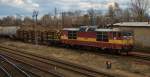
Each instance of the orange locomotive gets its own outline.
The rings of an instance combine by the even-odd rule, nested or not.
[[[127,31],[116,28],[110,29],[99,29],[95,26],[82,26],[79,28],[65,28],[61,31],[62,35],[61,33],[61,37],[60,39],[63,44],[65,44],[73,46],[77,45],[78,46],[83,46],[94,47],[104,49],[111,49],[116,50],[120,53],[122,51],[126,51],[126,52],[130,51],[133,47],[133,32],[131,31]]]
[[[36,33],[36,37],[38,41],[38,43],[44,44],[55,45],[64,45],[77,46],[92,47],[104,49],[116,50],[120,53],[121,51],[126,52],[130,51],[133,47],[133,32],[131,31],[127,31],[116,28],[107,29],[105,28],[98,28],[95,26],[82,26],[79,28],[65,28],[61,30],[49,30],[43,31],[25,30],[21,30],[21,29],[17,31],[17,38],[26,42],[35,42],[35,31]]]

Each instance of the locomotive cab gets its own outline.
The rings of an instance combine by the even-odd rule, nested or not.
[[[123,49],[130,49],[130,51],[133,47],[134,42],[132,41],[134,41],[133,32],[131,31],[123,31],[122,34],[122,38],[124,46]]]

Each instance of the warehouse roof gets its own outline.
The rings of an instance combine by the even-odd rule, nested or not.
[[[112,25],[118,26],[127,27],[150,27],[150,23],[146,22],[121,22],[123,23],[118,23]]]

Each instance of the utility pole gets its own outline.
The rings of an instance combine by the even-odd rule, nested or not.
[[[57,8],[55,8],[54,11],[55,14],[54,19],[55,23],[55,27],[58,27],[57,15]]]
[[[35,39],[34,37],[35,41],[35,44],[38,45],[38,35],[37,37],[38,33],[36,31],[37,20],[38,14],[39,12],[36,10],[34,10],[33,13],[32,18],[33,16],[34,26],[34,35]]]
[[[90,1],[91,7],[91,16],[90,14],[91,25],[94,26],[96,25],[96,20],[95,16],[94,5],[93,6],[94,3]]]
[[[62,29],[64,27],[65,21],[64,23],[65,18],[63,17],[65,17],[65,13],[63,11],[62,13]]]

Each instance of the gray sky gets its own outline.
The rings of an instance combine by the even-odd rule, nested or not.
[[[24,16],[31,16],[34,9],[38,9],[40,14],[41,15],[46,14],[51,12],[51,14],[54,10],[54,8],[58,8],[58,12],[70,10],[86,10],[92,7],[95,9],[105,11],[103,10],[107,10],[109,5],[114,5],[114,2],[116,2],[120,4],[120,7],[125,8],[129,1],[130,0],[0,0],[0,17],[6,16],[11,15],[9,16],[13,16],[17,13],[20,14]]]

